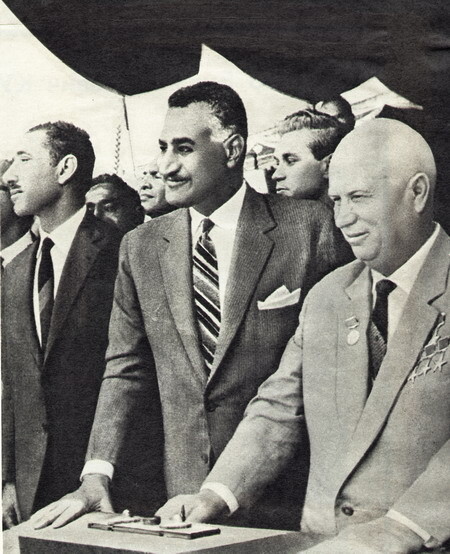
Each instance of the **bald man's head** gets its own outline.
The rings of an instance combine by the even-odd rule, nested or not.
[[[406,125],[398,121],[380,118],[360,126],[341,141],[332,158],[329,170],[329,194],[334,203],[336,223],[353,249],[355,255],[369,266],[385,275],[391,274],[416,252],[432,231],[432,205],[436,171],[433,154],[423,137]]]

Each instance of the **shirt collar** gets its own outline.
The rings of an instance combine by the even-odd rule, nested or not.
[[[420,271],[439,233],[440,225],[436,224],[433,233],[414,255],[410,258],[399,268],[389,276],[389,280],[394,283],[405,292],[409,294]],[[380,273],[372,269],[373,286],[374,288],[378,281],[387,278]]]
[[[212,213],[209,218],[216,226],[223,229],[234,230],[237,228],[238,221],[245,195],[246,190],[246,186],[243,184],[231,198]],[[193,208],[191,207],[189,210],[191,218],[193,234],[197,231],[202,222],[206,217]]]
[[[66,255],[68,254],[76,233],[85,215],[85,207],[83,206],[82,208],[56,228],[49,234],[40,227],[39,231],[39,235],[41,239],[37,255],[39,255],[42,247],[43,240],[48,237],[52,240],[56,248]]]

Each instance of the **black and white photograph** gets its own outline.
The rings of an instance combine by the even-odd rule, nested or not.
[[[263,0],[0,0],[0,189],[2,485],[2,545],[4,554],[182,554],[191,552],[253,554],[421,554],[450,552],[450,6],[447,0]]]

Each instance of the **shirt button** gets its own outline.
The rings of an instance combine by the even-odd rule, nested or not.
[[[343,506],[341,509],[342,513],[347,516],[351,516],[354,514],[354,510],[352,507],[348,506]]]

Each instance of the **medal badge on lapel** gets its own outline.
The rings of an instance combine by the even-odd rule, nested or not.
[[[359,323],[358,319],[354,316],[353,316],[345,320],[345,324],[347,328],[348,332],[347,339],[347,344],[351,346],[355,345],[359,340],[360,336],[359,327]]]
[[[441,313],[431,338],[420,354],[419,360],[408,379],[409,382],[414,383],[417,378],[424,376],[430,372],[442,371],[447,362],[444,358],[450,343],[450,336],[442,337],[441,334],[441,330],[445,323],[446,315],[445,313]]]

